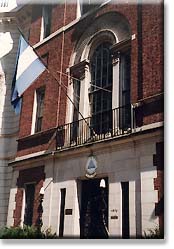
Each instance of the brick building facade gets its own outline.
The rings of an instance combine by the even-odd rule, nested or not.
[[[20,119],[17,154],[15,160],[10,163],[13,168],[13,185],[11,189],[7,226],[29,224],[37,225],[40,190],[44,188],[43,209],[42,219],[44,228],[50,227],[61,237],[96,238],[130,238],[139,237],[149,230],[158,227],[163,231],[163,100],[163,4],[116,4],[111,2],[92,5],[83,4],[78,1],[70,4],[66,2],[50,6],[37,5],[24,7],[16,16],[19,25],[24,23],[21,29],[28,30],[26,38],[49,68],[24,92]]]

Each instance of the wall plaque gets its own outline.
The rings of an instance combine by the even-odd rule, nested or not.
[[[65,215],[72,215],[72,209],[65,209]]]

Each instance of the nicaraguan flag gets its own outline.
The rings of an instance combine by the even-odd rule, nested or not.
[[[41,62],[31,46],[27,43],[23,37],[21,36],[20,38],[17,57],[15,72],[12,85],[12,95],[11,102],[14,108],[16,113],[19,114],[20,112],[21,107],[22,95],[27,88],[31,85],[46,68],[42,62]]]

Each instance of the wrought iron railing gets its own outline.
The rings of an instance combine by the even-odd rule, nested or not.
[[[134,125],[134,117],[132,105],[126,105],[128,106],[121,107],[111,110],[96,114],[96,115],[67,124],[57,127],[56,144],[57,150],[83,145],[111,138],[125,135],[131,133]]]

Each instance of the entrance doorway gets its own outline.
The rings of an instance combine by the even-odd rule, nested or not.
[[[99,179],[95,179],[85,180],[81,182],[81,204],[80,225],[80,237],[84,239],[104,239],[108,238],[108,178],[102,178],[102,183],[103,183],[101,187],[101,178]]]

